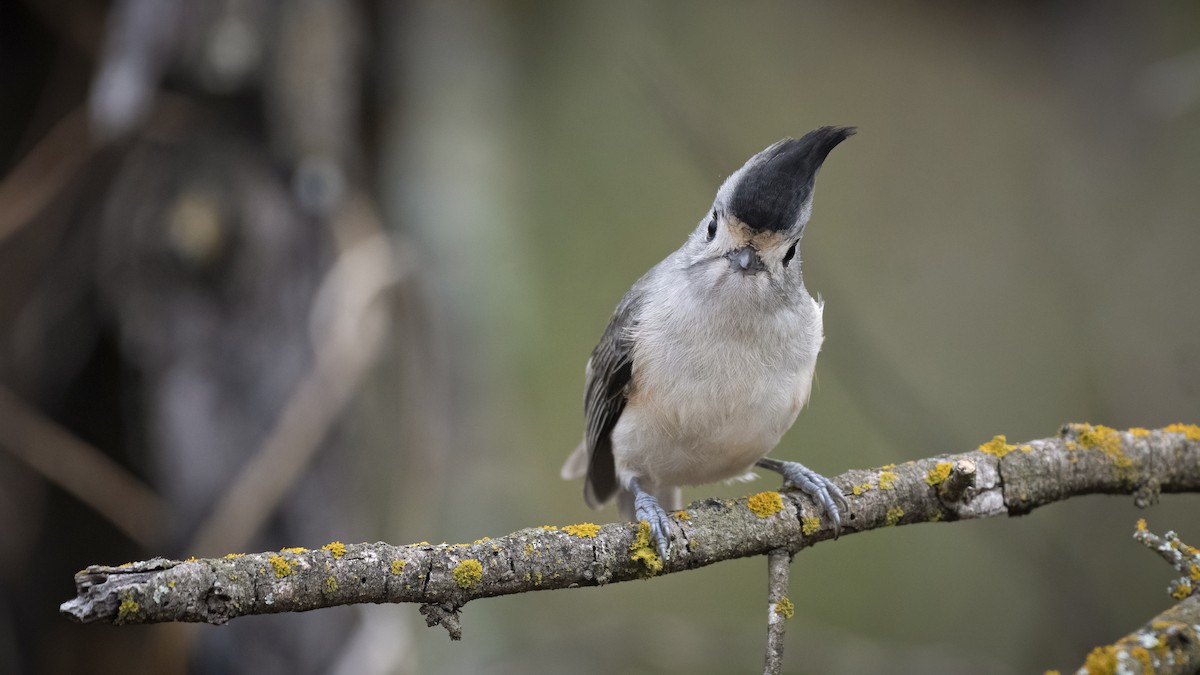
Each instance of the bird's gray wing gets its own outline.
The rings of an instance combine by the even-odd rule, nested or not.
[[[642,292],[636,284],[618,305],[589,361],[585,387],[585,438],[588,454],[587,478],[585,482],[585,499],[589,505],[595,507],[605,503],[616,493],[619,487],[616,475],[611,442],[611,434],[626,405],[632,385],[633,360],[631,330],[636,324],[636,314],[642,300]]]

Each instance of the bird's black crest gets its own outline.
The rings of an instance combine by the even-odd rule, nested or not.
[[[731,213],[754,230],[784,231],[790,228],[799,217],[801,208],[810,195],[816,174],[831,150],[856,131],[854,127],[821,127],[797,139],[786,139],[769,148],[748,167],[736,186],[730,204]]]

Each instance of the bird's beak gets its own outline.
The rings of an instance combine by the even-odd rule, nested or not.
[[[765,270],[765,266],[757,251],[751,246],[748,245],[741,248],[733,250],[726,254],[732,268],[740,272],[744,275],[753,275],[761,271]]]

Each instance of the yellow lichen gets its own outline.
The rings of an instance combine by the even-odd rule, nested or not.
[[[883,490],[890,490],[894,489],[894,484],[898,475],[891,471],[885,470],[880,473],[878,480],[879,488]]]
[[[195,556],[191,556],[183,561],[185,563],[192,563],[197,562],[197,558]]]
[[[168,588],[173,589],[175,588],[176,582],[175,580],[169,580],[167,584]]]
[[[1018,450],[1024,453],[1032,452],[1032,446],[1026,444],[1018,447]]]
[[[1148,429],[1139,427],[1133,427],[1127,430],[1130,434],[1136,437],[1143,437],[1147,436],[1151,433]]]
[[[335,577],[331,575],[326,580],[326,591],[332,593],[338,591],[338,583]]]
[[[136,619],[136,615],[140,608],[139,603],[133,599],[132,592],[127,592],[120,595],[120,603],[118,607],[118,614],[114,622],[119,625],[131,622]]]
[[[600,530],[600,526],[590,522],[565,526],[561,529],[567,534],[579,538],[595,538],[598,534]]]
[[[1120,446],[1120,439],[1118,433],[1115,429],[1101,425],[1082,424],[1075,427],[1078,433],[1079,442],[1085,447],[1091,449],[1099,449],[1107,453],[1119,450]]]
[[[775,605],[774,609],[776,613],[785,620],[787,620],[793,617],[795,612],[795,607],[791,600],[785,596],[780,599]]]
[[[334,559],[338,559],[346,553],[346,547],[341,541],[334,541],[322,546],[322,549],[330,552]]]
[[[285,578],[293,573],[293,565],[286,559],[280,555],[271,554],[268,559],[272,567],[277,578]]]
[[[1185,599],[1192,594],[1193,588],[1191,583],[1188,579],[1178,579],[1170,593],[1174,599],[1181,600]]]
[[[800,519],[802,534],[805,535],[812,535],[820,529],[820,519],[817,517],[803,517]]]
[[[852,486],[852,492],[856,497],[870,490],[872,486],[870,482],[867,482],[860,485],[856,485]]]
[[[475,540],[472,544],[480,544],[485,542],[490,541],[490,537],[485,536],[480,539]]]
[[[1006,435],[996,435],[990,441],[979,446],[978,450],[991,455],[1001,458],[1017,449],[1017,446],[1007,443]]]
[[[672,515],[678,520],[686,521],[690,521],[690,514],[685,510],[681,510],[673,513]]]
[[[1189,566],[1189,577],[1191,581],[1200,581],[1200,565],[1192,562]]]
[[[529,541],[524,548],[524,552],[527,557],[533,554],[535,547],[533,543]]]
[[[1084,666],[1090,675],[1107,675],[1115,672],[1118,663],[1116,647],[1110,646],[1104,646],[1093,649],[1086,658]]]
[[[940,485],[949,477],[953,465],[949,462],[939,462],[927,474],[925,480],[932,487],[936,487]]]
[[[452,576],[457,585],[461,588],[466,589],[471,587],[477,583],[482,579],[483,571],[483,567],[480,561],[472,559],[462,560],[452,571]]]
[[[775,514],[784,509],[781,495],[777,492],[770,491],[758,493],[747,498],[747,506],[751,512],[760,518],[766,518]]]
[[[1164,432],[1183,433],[1188,440],[1200,442],[1200,426],[1192,424],[1191,425],[1179,423],[1175,423],[1164,428]]]
[[[894,469],[896,465],[894,463],[890,463],[885,465],[880,468],[885,471],[889,470]]]
[[[231,553],[224,556],[225,559],[233,559],[240,558],[246,555],[243,553]]]
[[[1144,647],[1138,646],[1130,649],[1129,652],[1130,656],[1139,661],[1146,670],[1145,672],[1152,672],[1153,662],[1150,652]]]
[[[1148,532],[1148,527],[1145,518],[1140,518],[1137,520],[1136,527],[1137,531],[1142,532]]]
[[[391,574],[399,576],[403,571],[407,563],[407,561],[399,559],[395,559],[391,561],[390,568]]]
[[[630,560],[639,564],[643,569],[642,577],[654,576],[662,571],[663,563],[651,545],[650,524],[644,520],[639,523],[637,534],[629,549],[630,553]]]
[[[893,526],[898,524],[904,515],[904,510],[897,506],[892,506],[887,511],[885,517],[885,523],[890,526]]]
[[[1080,424],[1073,427],[1077,432],[1080,444],[1087,448],[1101,451],[1112,460],[1117,470],[1117,476],[1123,480],[1131,481],[1136,479],[1136,471],[1131,460],[1122,450],[1120,434],[1115,429],[1102,425]]]
[[[1061,672],[1057,670],[1046,670],[1043,675],[1061,675]]]
[[[291,547],[287,548],[283,548],[280,552],[283,552],[295,554],[300,554],[304,553],[308,551],[308,549],[301,547]]]
[[[539,527],[541,529],[549,531],[555,531],[559,529],[558,527],[549,525],[543,525]]]

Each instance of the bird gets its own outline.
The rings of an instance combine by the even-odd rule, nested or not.
[[[670,548],[670,511],[680,509],[681,487],[751,477],[756,467],[782,474],[785,485],[796,487],[820,503],[837,537],[848,504],[835,483],[800,463],[767,458],[809,400],[817,357],[823,341],[823,302],[813,297],[803,283],[799,245],[811,216],[815,177],[831,150],[857,131],[854,127],[824,126],[797,138],[784,138],[756,154],[720,185],[713,203],[683,245],[645,273],[621,299],[585,367],[585,434],[562,467],[561,476],[569,481],[583,477],[585,502],[597,509],[616,498],[622,517],[647,522],[659,555],[667,561]]]

